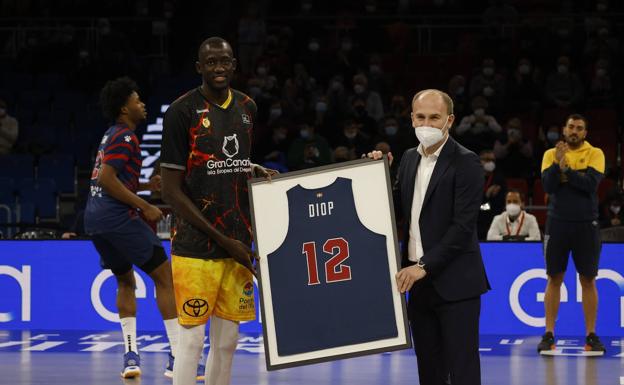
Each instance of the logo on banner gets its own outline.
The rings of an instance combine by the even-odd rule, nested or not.
[[[0,276],[5,275],[14,279],[18,284],[21,290],[21,321],[31,321],[31,266],[27,265],[22,266],[22,270],[19,270],[11,266],[0,265]],[[9,322],[13,320],[13,313],[9,312],[0,312],[0,323]]]
[[[204,315],[208,312],[209,307],[207,301],[200,299],[190,299],[184,303],[183,308],[184,313],[192,317],[200,317]]]

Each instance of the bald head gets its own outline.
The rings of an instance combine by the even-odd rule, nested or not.
[[[229,43],[224,39],[220,37],[211,37],[204,40],[200,45],[198,49],[198,60],[201,60],[202,56],[211,48],[223,49],[228,52],[233,57],[233,51]]]
[[[412,109],[414,109],[414,105],[417,101],[421,101],[426,100],[431,101],[435,99],[440,100],[446,107],[446,113],[449,115],[453,114],[453,102],[450,96],[446,93],[442,91],[435,89],[427,89],[418,92],[414,96],[412,102]]]

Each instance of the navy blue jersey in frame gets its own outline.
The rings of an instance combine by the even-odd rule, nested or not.
[[[338,177],[331,185],[315,189],[307,189],[297,185],[287,191],[289,222],[287,236],[279,248],[268,255],[268,262],[278,354],[283,356],[398,337],[390,280],[385,236],[371,231],[360,222],[355,206],[351,179]]]

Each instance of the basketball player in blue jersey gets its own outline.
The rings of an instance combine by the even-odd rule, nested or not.
[[[116,303],[120,318],[125,350],[122,377],[131,378],[141,375],[140,360],[136,339],[136,313],[135,282],[133,265],[137,266],[151,277],[155,283],[157,303],[164,322],[171,349],[170,359],[165,375],[172,373],[178,337],[178,329],[170,263],[160,241],[151,229],[138,215],[137,209],[150,221],[159,220],[162,216],[161,210],[145,201],[135,193],[139,190],[160,191],[160,177],[155,177],[147,184],[140,184],[138,180],[141,164],[141,153],[138,140],[134,132],[138,124],[146,119],[145,106],[138,95],[136,82],[124,77],[108,82],[101,91],[101,103],[105,116],[114,123],[106,132],[101,141],[91,178],[90,193],[84,215],[85,231],[92,236],[93,243],[101,258],[101,267],[112,270],[117,282],[117,298]]]
[[[210,351],[207,359],[205,384],[226,385],[230,383],[232,361],[237,344],[239,321],[254,320],[253,274],[249,204],[247,193],[247,181],[253,174],[266,177],[275,172],[250,163],[251,143],[257,112],[256,103],[248,96],[229,87],[237,65],[230,44],[217,36],[201,42],[195,69],[202,77],[202,85],[189,91],[171,104],[164,117],[161,168],[163,183],[162,198],[173,207],[177,218],[172,244],[172,264],[175,295],[180,325],[180,340],[174,373],[174,385],[188,385],[194,383],[195,374],[204,342],[206,324],[210,318]]]

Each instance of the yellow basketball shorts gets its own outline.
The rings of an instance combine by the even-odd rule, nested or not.
[[[179,323],[190,326],[206,324],[211,315],[215,315],[221,318],[233,321],[247,321],[255,319],[255,310],[253,280],[253,276],[249,270],[231,258],[209,260],[184,257],[172,255],[172,268],[175,297]]]

